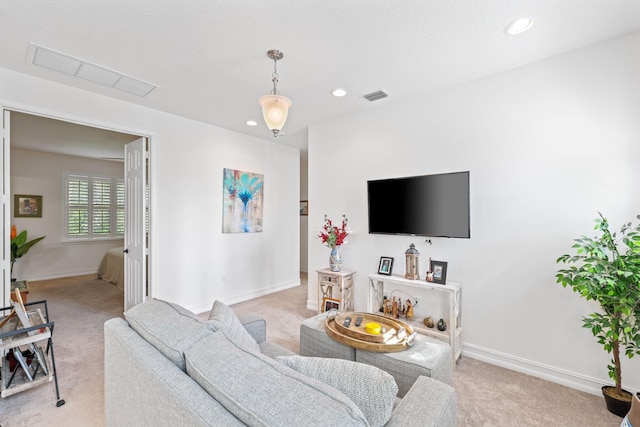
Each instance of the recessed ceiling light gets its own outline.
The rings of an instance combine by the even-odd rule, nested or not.
[[[505,29],[505,33],[511,35],[515,35],[520,34],[525,32],[531,28],[534,22],[531,18],[524,17],[514,21],[508,25]]]
[[[342,97],[346,95],[347,93],[344,89],[338,88],[331,91],[331,94],[336,97]]]
[[[249,120],[245,123],[249,126],[257,126],[257,122],[253,120]]]

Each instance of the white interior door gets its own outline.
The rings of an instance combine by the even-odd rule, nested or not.
[[[2,203],[2,221],[3,225],[2,242],[2,294],[0,298],[2,301],[2,307],[6,307],[10,305],[10,285],[11,281],[10,264],[11,259],[10,250],[10,226],[11,212],[10,189],[9,185],[10,175],[9,150],[10,128],[10,110],[3,110],[2,125],[2,147],[0,155],[1,159],[2,174],[0,180]]]
[[[125,146],[125,252],[125,296],[124,307],[125,311],[134,306],[143,302],[147,294],[147,252],[146,223],[147,199],[145,194],[147,173],[147,138],[141,138],[130,143]]]

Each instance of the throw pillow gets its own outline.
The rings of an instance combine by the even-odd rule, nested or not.
[[[276,359],[302,374],[318,380],[342,392],[358,406],[365,416],[372,427],[384,426],[390,419],[398,390],[395,380],[390,374],[376,367],[352,361],[339,359],[296,356],[281,356]]]
[[[196,315],[180,306],[175,304],[160,300],[154,299],[135,306],[124,313],[125,318],[131,327],[135,331],[183,370],[185,370],[184,351],[203,337],[215,331],[218,326],[213,322],[204,322],[198,319]]]
[[[222,331],[233,341],[239,345],[256,352],[260,352],[260,347],[253,337],[249,334],[231,308],[220,301],[216,300],[213,305],[209,317],[209,321],[214,321],[218,322]]]
[[[301,374],[283,364],[260,353],[251,351],[229,339],[225,334],[217,332],[204,338],[185,352],[187,374],[230,412],[246,425],[271,427],[308,426],[369,426],[367,420],[355,403],[339,391],[319,381]]]

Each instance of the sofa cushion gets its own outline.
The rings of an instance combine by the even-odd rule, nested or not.
[[[249,350],[226,337],[225,333],[221,330],[204,338],[185,352],[187,372],[192,378],[229,411],[244,423],[251,426],[309,426],[314,425],[367,426],[368,422],[358,407],[343,394],[321,382],[305,376],[266,356]]]
[[[135,306],[123,314],[131,327],[148,342],[158,349],[161,353],[183,370],[185,369],[184,351],[205,336],[216,330],[220,325],[214,322],[204,322],[198,319],[196,315],[176,304],[154,299]]]
[[[208,320],[220,323],[220,328],[225,331],[227,337],[238,344],[256,352],[260,352],[260,348],[257,342],[249,333],[242,324],[231,308],[220,301],[216,300],[213,305]]]
[[[357,405],[366,417],[372,427],[385,425],[391,416],[397,393],[398,387],[393,377],[379,368],[351,361],[331,358],[321,358],[297,356],[283,356],[276,359],[302,374],[318,380],[342,392]]]

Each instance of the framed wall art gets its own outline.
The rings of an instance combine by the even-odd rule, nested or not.
[[[430,270],[433,275],[433,283],[446,284],[447,268],[447,262],[431,260]]]
[[[341,304],[340,300],[331,298],[325,298],[327,297],[323,298],[323,304],[322,311],[325,312],[332,310],[335,310],[340,311]]]
[[[378,274],[387,275],[391,275],[392,271],[393,264],[394,258],[390,257],[381,257],[380,260],[378,270]]]
[[[223,233],[245,233],[262,232],[263,226],[263,209],[264,175],[256,173],[246,172],[232,169],[224,168],[223,173]]]
[[[42,195],[27,195],[15,194],[14,197],[14,217],[23,217],[27,218],[29,217],[38,218],[42,217]]]

